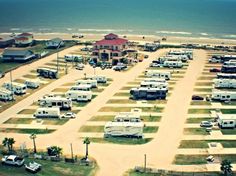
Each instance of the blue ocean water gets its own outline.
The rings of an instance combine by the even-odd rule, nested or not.
[[[49,33],[53,32],[88,33],[102,33],[113,32],[125,34],[141,34],[164,35],[191,36],[213,37],[236,38],[236,0],[0,0],[0,32],[19,32],[23,31],[34,32],[45,32]]]

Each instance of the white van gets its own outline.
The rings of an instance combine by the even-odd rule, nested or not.
[[[40,81],[37,79],[28,79],[23,83],[28,87],[26,88],[31,88],[35,89],[39,87],[40,85]]]
[[[60,111],[59,107],[42,107],[44,108],[40,107],[42,108],[38,108],[34,114],[34,117],[39,118],[60,118]]]
[[[73,99],[71,100],[80,101],[91,101],[92,97],[92,92],[90,91],[80,91],[74,90],[70,90],[66,92],[65,95],[67,97]]]

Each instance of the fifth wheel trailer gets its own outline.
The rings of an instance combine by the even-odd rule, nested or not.
[[[217,114],[217,119],[219,127],[222,128],[235,128],[236,126],[236,115],[234,114],[227,114],[217,113],[216,116]]]
[[[71,98],[72,100],[79,101],[86,101],[84,102],[88,101],[91,101],[92,97],[92,92],[90,91],[82,91],[74,90],[70,90],[66,92],[65,95],[67,97]]]
[[[72,100],[69,98],[62,97],[58,96],[45,96],[43,97],[38,100],[38,104],[41,106],[54,107],[60,107],[58,108],[63,109],[67,110],[72,108]]]
[[[60,111],[59,107],[42,107],[38,108],[34,114],[34,117],[39,118],[60,118]]]
[[[162,99],[166,99],[167,89],[155,88],[144,88],[140,87],[142,88],[132,88],[130,91],[130,98],[136,100],[140,99],[141,100],[151,100]]]
[[[215,78],[214,83],[215,88],[236,88],[236,79],[216,79]]]
[[[171,77],[171,73],[167,71],[152,70],[147,70],[146,69],[145,74],[147,77],[158,78],[162,78],[166,80],[170,80]]]
[[[215,101],[235,101],[236,99],[236,92],[234,91],[225,91],[213,90],[211,97],[212,100]]]

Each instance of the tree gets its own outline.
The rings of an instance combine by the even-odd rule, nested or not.
[[[88,146],[90,143],[90,141],[88,137],[86,137],[83,142],[86,146],[86,153],[85,157],[87,160],[88,156]]]
[[[60,156],[62,153],[62,148],[57,146],[52,146],[50,147],[51,153],[51,155],[56,155],[54,156],[60,157]]]
[[[13,149],[13,145],[15,142],[14,138],[8,138],[8,142],[10,149],[11,152]]]
[[[231,175],[232,171],[232,166],[230,161],[228,160],[223,160],[221,163],[221,168],[220,168],[224,175],[226,176]]]
[[[9,153],[10,150],[9,141],[8,139],[10,139],[5,137],[2,142],[2,145],[5,147],[7,147]]]
[[[35,140],[37,136],[35,136],[37,135],[33,133],[30,135],[30,139],[34,140],[33,141],[34,149],[34,153],[37,153]]]

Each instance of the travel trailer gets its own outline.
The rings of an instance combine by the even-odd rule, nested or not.
[[[122,112],[120,113],[119,113],[115,116],[114,121],[117,122],[141,122],[140,114],[139,113],[129,112]]]
[[[167,71],[152,70],[147,70],[146,69],[145,74],[147,77],[158,78],[162,78],[166,80],[169,80],[171,77],[171,73]]]
[[[147,82],[159,82],[166,83],[167,81],[165,79],[161,78],[146,78],[142,81]]]
[[[236,126],[236,115],[234,114],[225,114],[217,113],[217,118],[218,124],[220,128],[235,128]]]
[[[76,85],[81,85],[79,84],[87,85],[91,85],[92,88],[96,88],[97,86],[97,80],[77,80],[76,83]]]
[[[176,68],[182,68],[183,66],[183,65],[182,61],[172,61],[166,60],[168,61],[164,61],[163,66],[163,67]]]
[[[222,73],[236,73],[236,60],[232,60],[224,62],[222,67],[221,70]]]
[[[236,88],[236,79],[216,79],[215,78],[214,83],[215,88]]]
[[[41,106],[52,107],[59,107],[60,109],[67,110],[72,108],[72,100],[69,98],[67,98],[59,96],[45,96],[43,97],[38,100],[38,104]]]
[[[68,54],[64,56],[65,60],[65,61],[72,62],[83,62],[83,56],[82,55],[78,55]]]
[[[54,69],[46,68],[39,68],[38,67],[37,72],[39,75],[40,76],[45,77],[43,78],[57,79],[58,77],[58,71]]]
[[[104,131],[104,137],[109,137],[109,136],[113,137],[117,137],[121,136],[126,137],[136,137],[141,138],[143,137],[143,133],[144,123],[142,122],[108,122],[105,124]]]
[[[26,88],[31,88],[35,89],[39,87],[40,85],[40,81],[37,79],[28,79],[23,83],[28,87]]]
[[[187,50],[170,50],[168,53],[168,55],[187,55],[189,58],[190,59],[194,58],[193,57],[193,50],[188,49],[190,50],[185,49]]]
[[[211,99],[214,101],[235,101],[236,99],[236,92],[234,91],[221,91],[215,90],[212,92]]]
[[[139,99],[148,100],[165,99],[166,97],[167,89],[155,88],[150,88],[143,87],[139,88],[132,88],[130,91],[130,98],[135,100]]]
[[[13,99],[13,93],[10,91],[6,89],[2,88],[0,88],[0,100],[3,101],[12,101]]]
[[[222,63],[223,62],[231,60],[236,60],[236,55],[225,55],[221,56]]]
[[[80,91],[91,91],[91,85],[83,84],[79,84],[81,85],[75,85],[70,88],[70,90],[72,90],[77,91],[75,90]]]
[[[92,75],[90,76],[86,76],[86,79],[89,80],[97,80],[97,83],[106,83],[107,81],[107,77],[106,76],[98,75]]]
[[[83,101],[88,102],[86,101],[91,101],[92,97],[92,92],[90,91],[80,91],[74,90],[70,90],[66,92],[65,95],[67,97],[73,99],[71,100],[79,101]]]
[[[13,92],[17,95],[24,94],[26,93],[26,90],[27,88],[25,84],[23,84],[15,82],[10,83],[12,82],[7,82],[3,84],[3,87]]]
[[[219,78],[222,79],[220,78],[225,79],[236,79],[236,74],[226,73],[217,73],[217,78]]]
[[[60,108],[58,107],[42,107],[38,108],[34,114],[34,117],[39,118],[60,118]]]
[[[166,82],[158,82],[146,81],[142,81],[140,85],[140,87],[153,88],[158,88],[167,89],[168,91],[168,83]]]
[[[186,55],[167,55],[163,57],[161,57],[165,60],[174,61],[178,61],[187,62],[189,59],[190,58]]]

